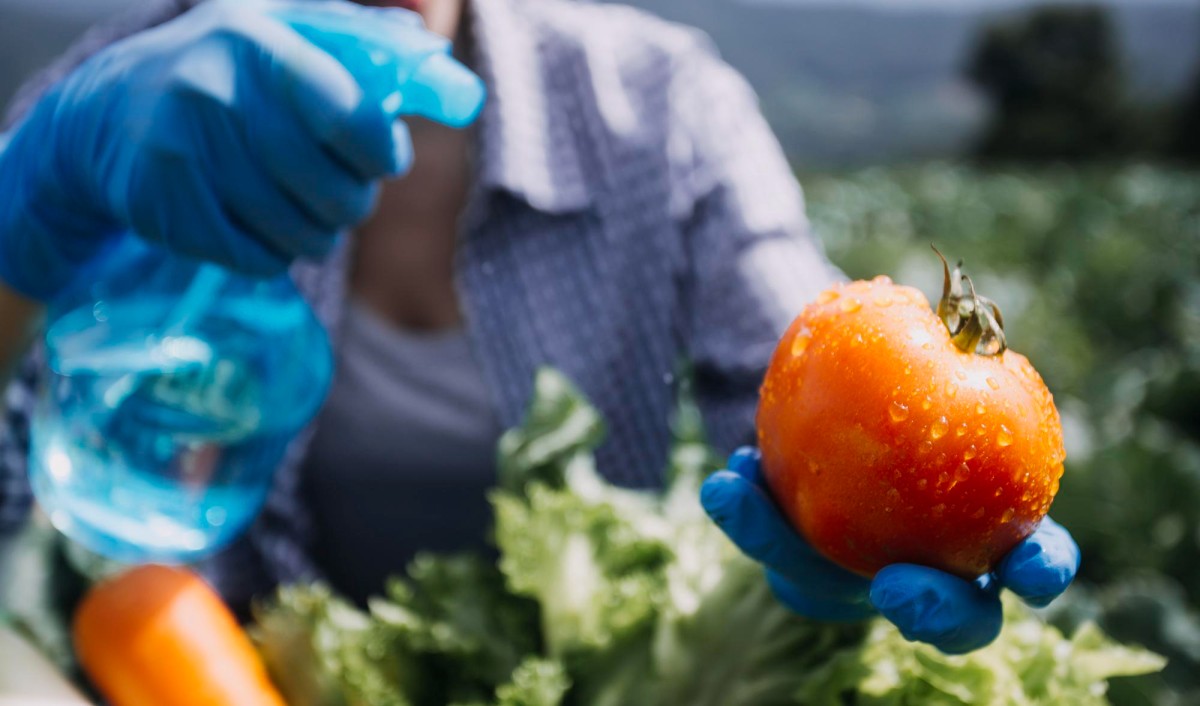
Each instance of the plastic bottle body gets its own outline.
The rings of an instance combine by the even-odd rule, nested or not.
[[[121,562],[191,562],[223,547],[243,532],[261,509],[288,444],[320,408],[332,374],[332,355],[326,334],[287,277],[257,281],[173,256],[129,237],[96,265],[87,285],[66,295],[52,307],[46,335],[46,370],[31,428],[30,478],[39,504],[57,528],[87,548]]]

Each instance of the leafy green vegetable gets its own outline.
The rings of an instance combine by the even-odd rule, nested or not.
[[[1146,651],[1114,644],[1092,623],[1084,623],[1070,639],[1045,624],[1015,600],[1005,600],[1006,625],[999,639],[984,649],[962,656],[948,656],[926,645],[906,641],[892,625],[875,620],[864,644],[843,651],[811,674],[798,695],[805,704],[842,704],[848,692],[857,692],[853,703],[875,705],[932,704],[959,705],[1036,706],[1046,704],[1071,704],[1081,706],[1105,704],[1106,679],[1160,671],[1166,660]]]
[[[570,682],[561,663],[552,660],[536,658],[529,658],[514,670],[512,681],[501,686],[497,690],[494,706],[560,706],[567,691],[570,686]],[[473,702],[469,704],[454,704],[451,706],[490,706],[482,702]]]
[[[282,588],[271,602],[256,607],[253,635],[275,681],[293,706],[402,706],[467,701],[492,695],[496,685],[509,680],[523,660],[538,649],[536,605],[507,591],[498,570],[475,556],[442,557],[421,556],[412,564],[407,578],[392,580],[386,597],[373,598],[366,613],[332,595],[323,584]]]
[[[700,483],[715,459],[703,445],[697,419],[685,403],[674,424],[679,440],[672,461],[673,480],[663,495],[610,486],[597,473],[591,453],[599,442],[600,419],[576,389],[556,371],[540,372],[528,423],[504,437],[501,465],[506,471],[505,486],[492,494],[500,569],[470,557],[422,557],[363,613],[345,604],[321,587],[287,589],[258,615],[258,642],[286,694],[298,704],[440,706],[654,706],[783,706],[789,704],[1103,704],[1107,678],[1156,671],[1164,661],[1143,650],[1115,645],[1088,622],[1069,639],[1014,602],[1007,606],[1008,622],[999,642],[971,655],[954,658],[906,641],[885,621],[856,625],[826,625],[796,617],[773,599],[759,567],[741,555],[705,515],[698,501]]]
[[[402,643],[387,639],[380,625],[369,616],[333,594],[326,586],[316,585],[281,588],[269,604],[255,608],[256,623],[251,632],[273,680],[290,706],[413,706],[408,695],[419,674],[415,659]]]
[[[495,497],[497,542],[502,552],[500,565],[513,591],[536,599],[542,609],[542,623],[549,653],[558,657],[576,648],[603,649],[615,640],[650,624],[666,586],[662,568],[670,556],[670,550],[664,542],[639,532],[637,526],[621,515],[621,502],[591,504],[574,495],[535,484],[526,499],[500,494]],[[581,466],[571,469],[581,474]]]
[[[442,703],[490,696],[496,685],[507,681],[526,656],[537,652],[541,645],[536,604],[508,591],[502,576],[494,565],[472,556],[437,557],[427,554],[417,558],[409,569],[407,579],[390,581],[386,597],[370,600],[370,611],[389,640],[419,657],[422,673],[426,678],[421,691],[409,690],[418,703]]]
[[[1197,674],[1200,670],[1200,618],[1190,609],[1183,591],[1176,583],[1162,576],[1149,574],[1131,576],[1100,589],[1074,586],[1067,596],[1044,611],[1050,621],[1067,629],[1074,629],[1086,622],[1094,622],[1116,639],[1141,644],[1169,660],[1163,671],[1114,683],[1110,696],[1115,703],[1144,704],[1163,702],[1183,704],[1200,703],[1200,687],[1197,683]]]
[[[498,443],[499,486],[507,490],[520,492],[526,485],[537,481],[561,488],[564,471],[574,460],[589,463],[587,454],[599,444],[605,433],[604,421],[594,407],[587,403],[566,377],[556,373],[541,373],[535,378],[533,396],[522,425],[506,432]]]

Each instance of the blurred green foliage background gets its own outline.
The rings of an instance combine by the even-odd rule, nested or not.
[[[961,258],[979,288],[1003,307],[1011,347],[1029,357],[1052,390],[1063,419],[1068,454],[1066,475],[1051,513],[1074,533],[1084,553],[1080,584],[1048,616],[1067,625],[1092,617],[1119,639],[1146,645],[1172,659],[1164,674],[1114,683],[1113,701],[1119,704],[1200,704],[1200,429],[1200,173],[1145,165],[1025,168],[985,168],[940,163],[913,167],[871,169],[843,175],[801,175],[814,227],[832,260],[855,279],[885,273],[936,300],[942,283],[941,265],[928,246],[934,242],[950,258]]]

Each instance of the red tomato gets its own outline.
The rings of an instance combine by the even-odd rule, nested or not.
[[[921,292],[880,277],[835,287],[821,294],[791,325],[775,351],[762,389],[757,421],[765,477],[776,500],[793,524],[821,554],[847,569],[868,577],[890,563],[905,562],[935,567],[968,579],[987,572],[1014,546],[1034,531],[1058,490],[1065,457],[1060,420],[1048,389],[1027,359],[992,340],[993,354],[980,354],[972,339],[964,352]],[[978,310],[982,325],[997,324],[986,300],[977,300],[972,296],[942,301],[950,312]],[[981,324],[964,315],[958,328]]]

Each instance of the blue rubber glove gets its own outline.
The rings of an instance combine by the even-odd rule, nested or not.
[[[404,174],[413,158],[409,135],[400,115],[418,115],[454,126],[470,124],[482,106],[484,91],[481,81],[449,56],[449,42],[425,30],[418,15],[403,10],[368,8],[341,1],[211,0],[174,20],[110,46],[78,68],[36,105],[0,151],[0,278],[28,297],[46,301],[63,289],[112,236],[128,230],[181,254],[210,260],[251,275],[274,275],[297,257],[319,258],[330,251],[338,232],[364,219],[373,207],[380,179]]]
[[[701,487],[701,502],[709,515],[744,553],[765,565],[768,583],[780,601],[797,613],[816,619],[835,621],[861,620],[877,612],[895,624],[907,639],[929,643],[947,653],[965,653],[989,644],[999,633],[1003,617],[998,592],[1004,586],[1032,605],[1044,606],[1064,591],[1076,575],[1080,559],[1078,547],[1065,529],[1047,517],[1035,533],[1011,550],[994,573],[969,582],[933,568],[901,563],[883,568],[872,581],[840,568],[816,553],[788,523],[770,497],[761,475],[759,451],[748,447],[737,450],[729,459],[728,468],[711,475]]]

